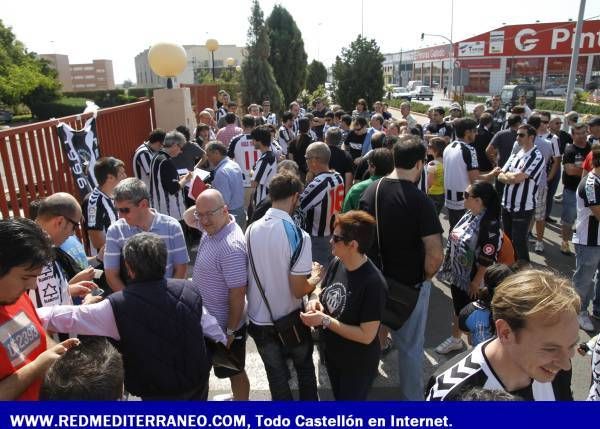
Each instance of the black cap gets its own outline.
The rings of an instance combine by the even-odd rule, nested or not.
[[[587,122],[588,126],[592,127],[596,126],[600,126],[600,116],[594,116]]]

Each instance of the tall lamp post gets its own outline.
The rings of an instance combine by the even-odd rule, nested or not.
[[[212,67],[212,77],[214,83],[215,81],[215,70],[214,53],[219,47],[219,42],[215,39],[208,39],[205,44],[207,49],[211,53]]]
[[[449,94],[453,94],[453,88],[454,84],[453,80],[454,74],[454,48],[452,40],[446,36],[434,34],[421,33],[421,40],[423,41],[426,36],[435,37],[439,37],[444,39],[449,42],[450,48],[450,66],[449,87]],[[443,69],[443,61],[442,63],[442,71]]]

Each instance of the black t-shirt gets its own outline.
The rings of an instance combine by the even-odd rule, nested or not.
[[[354,271],[348,271],[337,257],[330,264],[323,283],[324,287],[320,295],[320,301],[324,308],[324,312],[346,325],[358,326],[362,323],[381,320],[383,308],[385,303],[385,281],[381,273],[373,263],[369,260]],[[327,359],[335,366],[339,368],[357,371],[376,371],[380,355],[380,348],[377,335],[369,345],[346,339],[329,330],[323,330],[321,336],[324,341]]]
[[[345,145],[346,149],[351,156],[353,160],[361,156],[362,152],[362,148],[364,141],[366,137],[366,133],[359,135],[354,132],[355,131],[350,131],[347,136],[345,140]]]
[[[497,159],[498,163],[498,166],[503,167],[507,161],[510,156],[512,152],[513,147],[516,140],[516,136],[517,132],[512,129],[506,129],[496,133],[491,140],[490,144],[498,151],[498,155]]]
[[[329,167],[333,169],[339,173],[345,178],[345,174],[353,172],[353,162],[351,157],[349,153],[336,146],[329,146],[330,151],[331,155],[329,163]]]
[[[429,123],[426,128],[426,133],[432,134],[436,134],[441,137],[447,136],[453,139],[453,128],[451,122],[444,121],[440,124],[433,123]]]
[[[563,130],[560,130],[558,136],[559,142],[559,148],[561,155],[564,154],[565,149],[567,144],[572,143],[573,141],[572,136],[567,132]]]
[[[379,190],[379,202],[378,207],[381,247],[385,274],[407,285],[419,284],[425,280],[424,266],[425,250],[422,238],[430,235],[441,234],[443,230],[433,203],[414,183],[404,180],[383,178]],[[375,200],[376,188],[379,180],[369,186],[362,197],[359,204],[359,208],[375,216]],[[369,254],[373,260],[377,260],[377,239]]]
[[[307,163],[305,158],[306,152],[307,147],[312,143],[312,138],[307,134],[300,134],[291,142],[288,148],[288,152],[293,156],[293,160],[298,164],[300,171],[305,174],[308,172],[308,168]]]
[[[477,134],[475,139],[472,145],[476,151],[479,168],[479,170],[483,172],[487,172],[492,171],[493,167],[487,156],[485,151],[493,136],[492,132],[488,130],[481,126],[477,130]]]
[[[204,156],[205,152],[197,143],[193,142],[189,142],[183,146],[182,151],[178,156],[172,158],[173,163],[177,169],[186,169],[189,171],[193,171],[194,167],[199,160]]]
[[[573,144],[568,144],[565,148],[562,160],[563,164],[574,164],[579,167],[582,167],[584,161],[591,149],[590,145],[588,143],[583,149]],[[572,176],[567,174],[566,170],[563,170],[562,177],[563,184],[565,189],[576,191],[581,179],[581,175]]]
[[[362,157],[354,172],[356,180],[367,180],[370,176],[368,169],[369,165],[369,161],[373,151],[369,151],[364,157]]]
[[[312,127],[317,136],[317,141],[323,141],[323,133],[324,125],[320,125],[318,126]],[[327,111],[327,109],[325,108],[321,110],[313,110],[312,113],[315,118],[324,118]]]

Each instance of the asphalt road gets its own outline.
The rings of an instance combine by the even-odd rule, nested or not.
[[[452,305],[449,287],[434,279],[429,307],[425,341],[424,370],[423,376],[426,381],[437,367],[460,352],[456,352],[448,355],[440,355],[435,352],[435,347],[450,335]],[[548,224],[545,234],[545,251],[542,256],[531,252],[532,262],[541,267],[553,270],[559,274],[570,278],[574,272],[575,261],[573,256],[566,256],[560,253],[560,226],[556,224]],[[396,351],[392,351],[380,362],[379,373],[372,390],[369,399],[374,400],[397,400],[397,376],[399,364]],[[270,395],[263,365],[252,339],[248,339],[246,367],[250,380],[251,400],[270,400]],[[584,400],[589,392],[591,369],[591,358],[587,356],[583,357],[577,354],[572,358],[573,370],[572,389],[576,400]],[[320,397],[324,400],[333,400],[326,370],[319,362],[318,352],[315,350],[313,357],[315,364]],[[211,375],[209,396],[213,398],[230,393],[229,380],[220,380]],[[600,330],[600,322],[595,320],[595,333],[580,332],[580,342],[587,341]],[[552,218],[560,219],[561,205],[554,203]],[[447,237],[448,225],[446,214],[442,214],[440,218]],[[414,115],[420,123],[427,121],[425,115]],[[396,109],[389,109],[394,116],[400,117],[400,112]],[[296,390],[295,376],[291,376],[291,387]],[[290,370],[294,373],[290,362]]]

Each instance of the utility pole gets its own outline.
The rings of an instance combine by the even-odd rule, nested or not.
[[[579,58],[580,44],[586,0],[580,0],[578,20],[575,29],[574,46],[572,54],[567,89],[565,108],[565,114],[573,109],[574,89],[576,80],[578,60]],[[563,125],[563,129],[567,129],[566,120]]]
[[[361,0],[361,37],[364,37],[364,0]]]

